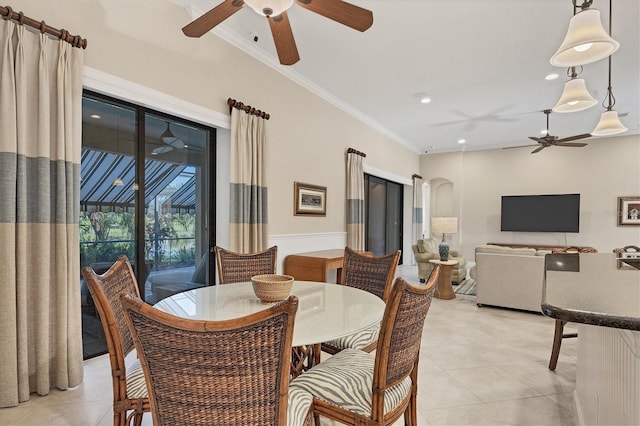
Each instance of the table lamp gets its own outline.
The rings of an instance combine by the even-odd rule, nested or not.
[[[439,250],[440,260],[444,261],[448,260],[449,254],[449,246],[445,238],[445,234],[453,234],[457,232],[457,217],[433,217],[431,220],[431,228],[432,233],[437,234],[442,233],[442,240],[438,247]]]

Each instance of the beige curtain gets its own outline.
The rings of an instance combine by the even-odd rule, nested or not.
[[[413,182],[413,205],[412,224],[413,228],[412,231],[412,244],[416,244],[418,240],[422,238],[423,230],[423,208],[422,185],[423,180],[421,176],[415,174],[412,176]]]
[[[347,189],[346,193],[347,227],[347,245],[350,249],[361,251],[365,249],[365,232],[364,187],[363,154],[358,152],[354,152],[350,149],[347,154]]]
[[[242,253],[250,253],[267,249],[267,225],[268,221],[267,202],[268,191],[266,184],[265,148],[266,142],[266,119],[232,107],[231,116],[231,133],[230,220],[230,250]]]
[[[29,31],[11,21],[0,19],[0,301],[0,407],[14,406],[28,399],[32,391],[45,396],[53,386],[65,390],[81,383],[83,376],[80,301],[79,238],[78,230],[81,133],[82,60],[84,51],[62,41],[55,41],[42,34]]]

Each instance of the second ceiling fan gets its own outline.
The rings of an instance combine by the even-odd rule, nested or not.
[[[540,146],[531,152],[533,154],[537,153],[546,148],[552,146],[577,147],[583,147],[587,145],[586,143],[572,143],[572,141],[591,137],[591,134],[581,134],[563,138],[559,138],[556,136],[552,136],[549,131],[549,115],[551,112],[550,108],[543,111],[546,116],[546,135],[542,137],[535,137],[531,136],[528,138],[535,141],[542,146]]]
[[[247,4],[258,13],[264,16],[268,19],[280,63],[284,65],[292,65],[300,59],[289,21],[287,11],[293,4],[294,0],[226,0],[201,16],[183,28],[183,33],[190,37],[200,37],[241,9]],[[295,0],[298,5],[320,15],[362,32],[368,29],[373,24],[373,16],[372,12],[341,0]]]

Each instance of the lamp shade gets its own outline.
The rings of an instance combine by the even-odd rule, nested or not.
[[[627,131],[627,128],[623,125],[619,119],[617,111],[613,110],[607,110],[601,114],[601,118],[594,131],[591,132],[591,135],[596,136],[608,136],[618,134]]]
[[[458,222],[458,217],[433,217],[431,220],[431,232],[439,234],[453,234],[457,232]]]
[[[253,10],[260,14],[264,16],[277,16],[288,9],[293,5],[294,0],[245,0],[245,3],[249,5]]]
[[[562,95],[556,104],[552,109],[552,112],[565,113],[581,111],[595,106],[598,102],[596,99],[591,96],[586,87],[584,79],[574,79],[576,78],[566,81]]]
[[[600,19],[600,12],[595,9],[591,9],[587,8],[579,12],[572,17],[570,21],[568,30],[564,40],[558,50],[552,56],[550,62],[552,65],[560,67],[569,67],[582,65],[592,63],[598,61],[607,57],[614,53],[619,47],[619,43],[610,37],[604,29]]]

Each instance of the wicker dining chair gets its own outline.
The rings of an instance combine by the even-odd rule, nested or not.
[[[236,283],[237,282],[250,281],[252,276],[262,274],[272,274],[276,272],[277,246],[273,246],[263,251],[248,254],[238,253],[216,246],[215,249],[218,274],[220,284]]]
[[[419,355],[423,328],[440,271],[439,264],[431,274],[426,285],[414,286],[399,277],[395,281],[387,302],[375,354],[353,349],[344,349],[294,379],[290,385],[290,389],[301,389],[313,394],[313,411],[316,425],[320,424],[321,415],[345,424],[356,425],[391,425],[404,414],[405,425],[417,426],[417,382]]]
[[[298,299],[294,296],[254,314],[232,320],[214,321],[184,319],[161,311],[143,302],[140,298],[127,294],[120,298],[145,374],[154,426],[192,425],[300,425],[310,421],[311,396],[300,389],[289,392],[289,379],[294,321],[298,306]]]
[[[343,285],[357,288],[373,294],[386,301],[390,293],[397,265],[401,254],[400,250],[381,256],[373,256],[369,254],[357,252],[346,246],[344,254],[343,269]],[[346,348],[360,349],[369,352],[375,350],[380,324],[378,323],[366,329],[342,338],[322,343],[321,350],[330,354],[335,354]]]
[[[103,274],[99,276],[91,267],[83,267],[82,272],[100,317],[105,336],[111,369],[113,393],[113,426],[129,425],[133,421],[135,425],[141,425],[143,413],[151,411],[143,372],[138,358],[129,363],[126,357],[134,348],[134,343],[119,300],[120,294],[128,294],[139,297],[139,291],[136,279],[131,265],[127,257],[123,255]]]
[[[562,340],[566,338],[574,338],[578,337],[578,333],[565,333],[564,328],[567,322],[563,320],[555,319],[553,344],[548,368],[553,371],[556,369],[560,351]],[[584,246],[568,246],[570,247],[552,249],[552,254],[568,254],[591,253],[598,253],[596,248]]]

